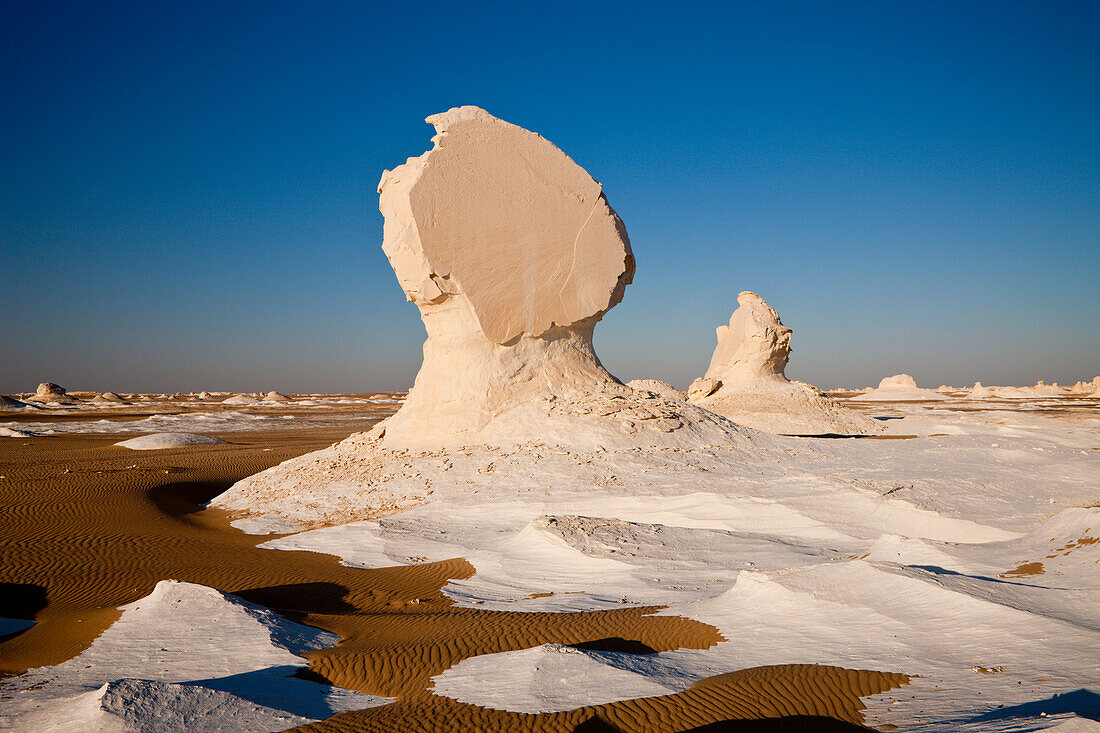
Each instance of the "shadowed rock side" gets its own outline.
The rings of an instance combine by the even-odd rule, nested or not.
[[[694,381],[689,390],[689,400],[745,426],[780,434],[871,434],[881,432],[883,428],[873,420],[845,408],[811,385],[787,379],[784,372],[790,352],[791,329],[782,324],[777,313],[756,293],[745,291],[738,295],[738,307],[732,315],[729,324],[717,327],[717,345],[705,376]]]
[[[748,447],[765,439],[711,412],[655,391],[634,391],[607,372],[593,350],[592,331],[603,314],[620,301],[635,269],[626,229],[603,195],[601,186],[565,154],[538,135],[498,119],[477,107],[460,107],[427,119],[437,130],[432,150],[381,176],[380,209],[385,217],[383,248],[408,299],[418,307],[428,336],[421,368],[401,410],[367,434],[355,436],[325,452],[300,458],[242,482],[214,502],[224,508],[274,517],[294,517],[297,525],[380,516],[421,502],[427,493],[439,493],[458,471],[426,491],[422,473],[429,464],[467,461],[460,449],[537,445],[598,454],[644,448]]]

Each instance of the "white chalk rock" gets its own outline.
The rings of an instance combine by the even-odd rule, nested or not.
[[[690,401],[743,425],[774,433],[806,435],[831,434],[872,434],[884,430],[878,422],[843,407],[812,385],[787,379],[784,372],[789,357],[792,330],[781,322],[777,313],[756,293],[745,291],[738,295],[738,307],[732,315],[728,326],[719,326],[717,332],[718,342],[705,376],[692,383],[688,395]]]
[[[459,107],[427,119],[437,130],[432,150],[381,176],[380,209],[385,217],[383,248],[408,299],[417,305],[428,334],[423,364],[401,410],[383,424],[386,447],[417,448],[522,442],[533,439],[604,445],[629,435],[619,425],[648,400],[657,400],[649,411],[665,419],[658,430],[640,432],[662,436],[690,422],[708,424],[702,412],[681,420],[667,399],[646,396],[625,387],[606,371],[593,351],[592,332],[600,317],[620,301],[634,274],[634,262],[625,228],[594,180],[570,158],[541,136],[496,118],[477,107]],[[720,442],[726,429],[712,424],[702,429]]]
[[[273,390],[264,395],[263,400],[267,402],[289,402],[290,400],[287,396]]]
[[[492,481],[507,484],[546,448],[591,454],[590,465],[612,465],[611,453],[649,448],[692,450],[711,445],[740,450],[767,440],[709,411],[650,390],[639,391],[622,384],[604,369],[593,349],[592,330],[605,312],[619,302],[633,275],[634,263],[625,229],[593,178],[547,140],[474,107],[461,107],[427,119],[437,129],[433,149],[382,175],[379,206],[385,217],[383,248],[409,300],[418,306],[427,334],[422,367],[400,410],[366,434],[353,436],[326,450],[293,459],[237,483],[213,502],[215,506],[294,525],[367,518],[393,513],[467,485],[463,477],[479,452],[517,449],[508,469],[493,467]],[[442,475],[429,479],[441,459],[448,468]]]
[[[705,377],[721,381],[724,385],[753,384],[761,380],[786,381],[784,370],[789,359],[792,329],[782,324],[776,311],[754,292],[744,291],[737,296],[738,307],[733,313],[727,326],[719,326],[717,330],[718,341]]]

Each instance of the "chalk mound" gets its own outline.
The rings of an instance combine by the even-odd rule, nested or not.
[[[792,330],[781,322],[777,313],[756,293],[745,291],[738,295],[738,307],[731,316],[729,324],[717,327],[717,344],[705,376],[694,381],[689,389],[688,398],[691,402],[729,418],[739,424],[769,432],[787,434],[869,434],[881,432],[884,428],[875,421],[845,408],[812,385],[787,379],[784,372],[789,357]]]
[[[853,401],[908,401],[941,400],[945,398],[933,389],[919,388],[912,376],[905,374],[899,374],[881,379],[877,388],[871,389],[862,394],[849,398]]]
[[[238,394],[223,400],[222,403],[232,405],[254,405],[259,404],[261,400],[252,395],[244,394]]]
[[[646,392],[650,392],[664,398],[683,401],[687,399],[687,393],[664,381],[653,379],[636,379],[628,382],[627,386],[637,391]]]
[[[270,402],[289,402],[290,398],[276,391],[272,390],[267,393],[263,398],[263,401]]]
[[[150,595],[120,608],[123,614],[79,655],[56,666],[37,668],[5,681],[20,691],[4,714],[21,730],[283,730],[304,721],[325,718],[342,710],[370,707],[389,700],[329,688],[289,676],[293,670],[308,665],[302,654],[336,644],[337,635],[290,622],[269,610],[209,587],[173,580],[159,581]]]
[[[626,229],[603,195],[602,187],[565,154],[539,135],[498,119],[477,107],[460,107],[427,119],[437,130],[432,150],[381,176],[379,205],[385,219],[383,248],[408,299],[418,307],[427,333],[421,369],[400,410],[365,435],[353,436],[330,449],[298,458],[241,481],[213,502],[224,508],[326,521],[337,505],[356,509],[356,519],[390,513],[425,499],[424,468],[441,456],[456,464],[473,462],[465,448],[541,450],[545,445],[585,454],[657,448],[693,450],[709,446],[748,447],[765,439],[699,406],[624,385],[605,370],[593,349],[593,329],[604,313],[620,301],[635,269]],[[460,482],[457,471],[444,476],[444,482]]]
[[[483,707],[526,713],[560,712],[588,705],[598,705],[623,700],[672,694],[676,691],[633,671],[608,664],[599,653],[588,653],[572,647],[553,644],[546,644],[530,649],[471,657],[433,678],[435,694]]]
[[[138,437],[117,443],[114,445],[135,450],[153,450],[203,445],[223,444],[226,442],[219,439],[203,435],[184,433],[157,433]]]
[[[117,393],[111,392],[106,392],[104,393],[95,395],[88,401],[98,404],[128,404]]]

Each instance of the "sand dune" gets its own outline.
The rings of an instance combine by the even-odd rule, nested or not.
[[[304,653],[314,674],[352,689],[377,695],[400,695],[413,706],[426,699],[430,679],[463,659],[476,655],[554,644],[635,645],[647,651],[709,646],[721,640],[713,628],[695,621],[655,615],[652,608],[634,607],[594,613],[524,614],[453,608],[439,590],[449,578],[467,577],[474,569],[459,560],[368,570],[343,567],[331,556],[255,548],[258,539],[227,528],[225,514],[211,509],[196,513],[194,501],[207,498],[231,479],[333,438],[326,434],[304,438],[287,433],[266,435],[261,443],[188,447],[143,455],[138,466],[104,437],[32,438],[32,444],[4,454],[0,499],[11,508],[0,534],[4,560],[0,570],[8,597],[6,614],[35,616],[37,624],[0,645],[0,663],[9,675],[40,665],[85,665],[76,654],[89,654],[123,631],[103,633],[158,590],[160,580],[175,578],[224,590],[341,636],[339,645]],[[97,691],[80,704],[97,715],[120,715],[119,694],[150,702],[184,694],[176,689],[107,680],[109,688]],[[244,704],[192,690],[188,710],[201,712],[216,703],[230,709]],[[843,695],[838,709],[848,709]]]

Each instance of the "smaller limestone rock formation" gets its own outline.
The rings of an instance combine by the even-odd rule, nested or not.
[[[290,400],[287,396],[273,390],[267,393],[263,398],[264,401],[271,402],[289,402]]]
[[[234,405],[253,405],[257,404],[261,401],[254,396],[247,394],[238,394],[223,400],[222,401],[223,404]]]
[[[940,400],[944,399],[943,395],[931,389],[919,388],[913,377],[907,374],[900,374],[881,379],[877,388],[871,389],[863,394],[851,398],[852,401],[907,401]]]
[[[774,433],[806,435],[825,434],[868,434],[881,432],[883,427],[875,421],[845,408],[812,385],[787,379],[784,372],[789,357],[792,330],[781,322],[777,313],[756,293],[745,291],[738,295],[738,306],[727,325],[719,326],[716,333],[718,342],[705,376],[694,381],[689,389],[688,398],[691,402],[723,415],[740,424]]]
[[[35,394],[27,400],[40,403],[76,404],[77,399],[69,395],[66,389],[55,383],[46,382],[39,384]]]
[[[983,385],[980,381],[976,381],[974,385],[968,391],[968,396],[973,399],[986,399],[994,396],[993,390]]]

